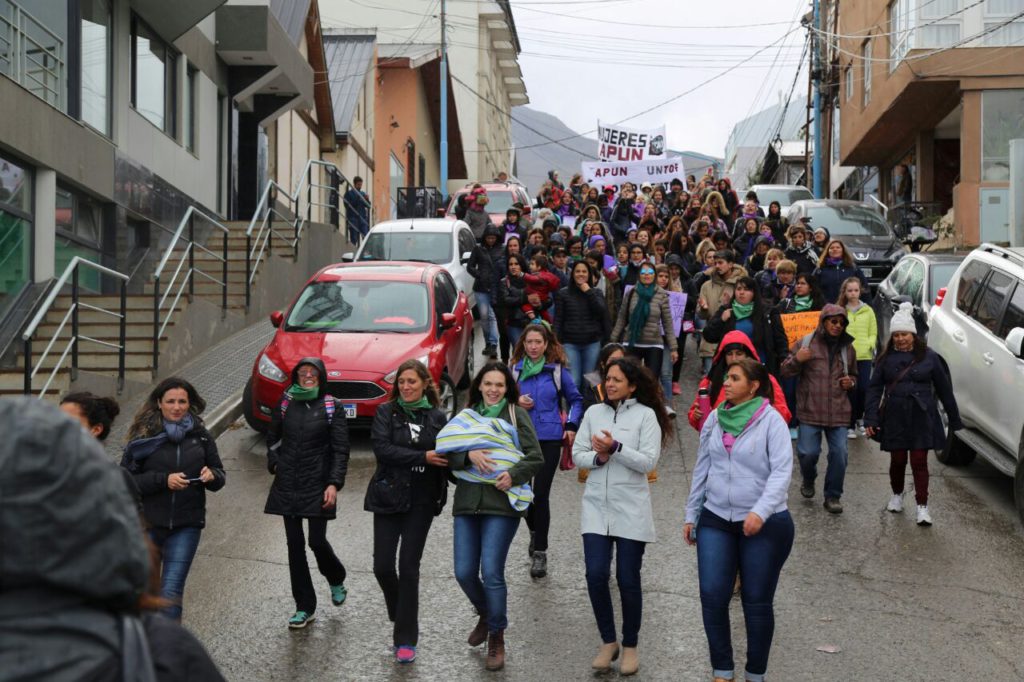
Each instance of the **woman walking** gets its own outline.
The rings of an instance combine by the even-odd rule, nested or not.
[[[840,239],[831,239],[827,243],[819,260],[818,267],[814,272],[814,276],[827,302],[836,301],[839,297],[843,283],[847,278],[856,277],[861,283],[863,293],[869,294],[868,283],[863,272],[856,264],[852,255]]]
[[[857,355],[856,384],[850,395],[852,406],[851,423],[848,432],[848,439],[855,439],[858,435],[865,435],[863,420],[866,395],[871,376],[872,366],[878,340],[877,320],[873,308],[861,300],[862,288],[860,280],[855,277],[849,277],[842,283],[840,296],[836,304],[846,309],[849,322],[846,332],[854,338],[853,344]]]
[[[205,493],[223,488],[226,478],[214,438],[205,428],[199,415],[205,410],[205,402],[190,383],[177,377],[169,377],[158,384],[151,392],[131,424],[121,465],[131,473],[142,497],[143,513],[151,539],[160,552],[161,596],[172,604],[162,612],[172,620],[181,621],[184,586],[205,524]]]
[[[906,465],[909,457],[914,482],[917,507],[917,524],[923,526],[933,525],[928,506],[928,482],[927,454],[929,449],[944,447],[947,437],[938,409],[938,402],[942,403],[950,433],[963,428],[948,372],[941,356],[927,347],[925,340],[916,335],[916,326],[912,312],[912,304],[903,301],[891,320],[889,341],[875,364],[867,394],[864,420],[867,436],[878,439],[881,449],[890,453],[890,479],[892,496],[886,508],[893,513],[902,512]]]
[[[569,285],[558,292],[556,300],[557,314],[554,321],[555,334],[564,347],[573,381],[576,386],[581,386],[584,374],[595,368],[602,341],[610,334],[610,322],[604,294],[597,287],[599,274],[593,270],[587,260],[573,263]]]
[[[583,413],[583,400],[571,375],[565,366],[566,354],[552,332],[545,325],[531,324],[525,330],[512,354],[513,374],[517,379],[519,398],[518,405],[529,412],[544,458],[544,464],[532,481],[534,498],[525,519],[530,532],[529,552],[532,559],[530,573],[532,578],[544,578],[547,572],[548,533],[551,519],[549,498],[553,480],[558,468],[564,437],[572,445]],[[563,400],[568,408],[563,425],[561,408]]]
[[[521,518],[526,514],[531,496],[528,481],[536,475],[543,463],[543,456],[528,411],[518,406],[519,394],[512,372],[503,364],[492,361],[484,365],[472,382],[469,393],[469,408],[464,410],[442,430],[437,439],[437,451],[445,454],[450,469],[457,480],[453,503],[455,576],[461,588],[476,609],[480,618],[466,641],[474,647],[487,642],[486,668],[492,671],[504,668],[504,633],[507,626],[507,588],[504,574],[507,555]]]
[[[730,304],[721,306],[709,320],[703,334],[704,340],[713,345],[719,344],[728,333],[735,330],[743,332],[752,341],[758,356],[772,374],[777,373],[782,362],[789,353],[786,334],[778,313],[762,303],[757,285],[752,277],[744,276],[736,281],[733,298]]]
[[[781,570],[791,550],[794,537],[794,526],[786,503],[792,471],[792,450],[785,421],[771,406],[773,387],[766,367],[751,359],[742,359],[730,364],[723,386],[727,400],[710,415],[703,428],[685,517],[684,538],[688,544],[697,546],[698,572],[704,625],[715,682],[733,680],[734,670],[729,611],[737,570],[741,580],[740,592],[747,634],[746,681],[763,682],[774,631],[774,597]]]
[[[419,360],[411,359],[400,364],[389,401],[378,407],[373,423],[371,434],[377,467],[366,492],[364,510],[374,513],[374,573],[384,595],[389,619],[393,624],[393,645],[397,663],[410,663],[415,660],[418,637],[418,608],[420,563],[433,518],[441,513],[447,498],[447,459],[435,451],[436,436],[448,421],[439,407],[440,401],[437,389],[427,368]],[[394,568],[397,554],[398,571]]]
[[[336,518],[336,499],[345,482],[350,451],[347,424],[343,414],[336,414],[338,406],[332,396],[325,394],[327,375],[324,364],[319,358],[309,357],[299,361],[292,371],[292,386],[286,390],[272,416],[266,439],[268,450],[267,468],[274,478],[263,513],[282,516],[287,542],[290,580],[296,611],[287,623],[290,629],[301,629],[315,619],[317,600],[306,556],[303,520],[307,521],[309,530],[308,543],[316,559],[318,570],[328,583],[333,604],[340,607],[347,598],[345,583],[346,571],[326,537],[327,522]]]
[[[636,357],[657,376],[661,373],[663,354],[668,350],[674,363],[678,357],[677,340],[674,334],[671,310],[667,291],[657,286],[655,266],[645,262],[640,269],[637,285],[624,297],[610,341],[624,343],[632,355]]]
[[[609,362],[604,381],[606,399],[587,410],[573,448],[573,461],[582,470],[589,470],[582,501],[581,522],[588,592],[603,644],[591,665],[595,671],[606,672],[620,654],[609,584],[613,550],[616,555],[616,577],[622,604],[622,645],[619,672],[623,675],[635,675],[640,665],[637,650],[643,603],[641,580],[642,561],[646,544],[656,539],[647,474],[655,469],[662,448],[672,435],[672,424],[665,410],[660,390],[653,372],[628,359],[619,359]]]

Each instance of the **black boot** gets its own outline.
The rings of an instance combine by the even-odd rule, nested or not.
[[[542,578],[546,576],[547,570],[546,551],[534,551],[532,558],[532,562],[530,572],[531,578]]]

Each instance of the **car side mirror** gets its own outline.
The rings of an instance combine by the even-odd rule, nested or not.
[[[460,260],[461,264],[466,265],[471,258],[472,254],[470,251],[467,251],[462,253]]]
[[[1024,328],[1017,327],[1010,330],[1006,338],[1005,343],[1006,348],[1017,358],[1024,359]]]
[[[278,328],[280,327],[283,321],[283,315],[281,311],[275,311],[270,314],[269,318],[271,323],[273,327]]]
[[[342,262],[354,262],[355,258],[355,252],[347,252],[342,255]]]
[[[448,329],[456,325],[457,320],[456,316],[452,313],[443,313],[441,317],[441,329]]]

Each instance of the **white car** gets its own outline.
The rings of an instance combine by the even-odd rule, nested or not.
[[[814,199],[813,195],[808,188],[800,185],[777,185],[760,184],[749,187],[747,191],[753,191],[757,194],[759,203],[766,213],[771,202],[775,200],[779,202],[782,216],[786,217],[791,205],[798,201]],[[746,192],[742,192],[739,196],[741,203]]]
[[[341,259],[346,262],[389,261],[404,261],[431,263],[443,266],[451,275],[458,289],[466,294],[471,309],[475,306],[474,279],[466,270],[466,265],[476,244],[470,227],[464,221],[436,218],[432,219],[404,219],[381,222],[373,226],[361,243],[356,253],[345,253]]]
[[[1014,492],[1017,509],[1024,520],[1024,408],[1020,400],[1024,392],[1024,249],[983,244],[969,254],[951,278],[947,287],[939,290],[936,303],[930,310],[929,345],[942,356],[949,368],[964,428],[948,438],[945,447],[936,453],[941,462],[951,465],[967,465],[979,454],[1001,471],[1015,478]],[[940,404],[940,415],[946,419]]]

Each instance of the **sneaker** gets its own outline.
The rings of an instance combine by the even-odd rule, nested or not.
[[[495,346],[491,345],[486,345],[482,353],[483,355],[494,359],[497,355],[497,350]]]
[[[531,579],[532,578],[536,579],[545,577],[547,573],[546,551],[534,551],[532,558],[532,562],[530,570]]]
[[[406,664],[414,662],[416,658],[416,646],[402,645],[396,648],[395,655],[396,662],[403,664]]]
[[[669,418],[674,420],[676,417],[676,411],[670,406],[666,405],[665,407],[666,413]]]
[[[863,437],[866,436],[866,428],[862,420],[858,420],[856,424],[857,431],[859,435]]]
[[[343,604],[347,597],[347,588],[342,584],[330,586],[332,602],[335,606],[339,606]]]
[[[799,433],[797,428],[790,428],[789,431],[791,440],[797,440],[798,438]]]
[[[800,490],[802,496],[809,499],[814,497],[815,493],[814,485],[813,481],[809,481],[805,479],[802,482]]]
[[[679,383],[680,382],[672,382],[672,394],[673,396],[680,395],[681,393],[681,387]]]
[[[917,505],[917,514],[916,521],[918,526],[932,526],[932,520],[927,505]]]
[[[291,629],[302,629],[315,619],[315,615],[314,614],[299,610],[288,620],[288,627]]]
[[[858,433],[856,429],[857,428],[848,428],[848,440],[853,440],[858,438]]]
[[[903,510],[902,499],[903,495],[894,493],[891,498],[886,508],[889,512],[896,513],[901,513]]]
[[[843,506],[838,498],[827,498],[823,505],[827,512],[834,514],[841,514],[843,511]]]

